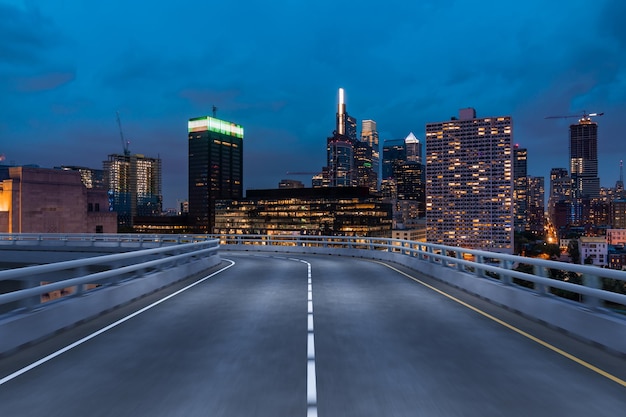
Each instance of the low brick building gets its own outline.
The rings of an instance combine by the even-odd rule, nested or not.
[[[0,233],[117,233],[117,214],[109,211],[108,197],[105,190],[89,189],[82,183],[80,172],[30,167],[0,167]]]

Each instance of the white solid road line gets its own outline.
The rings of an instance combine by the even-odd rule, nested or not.
[[[308,269],[307,296],[307,329],[308,333],[307,342],[307,417],[317,417],[317,402],[316,379],[315,351],[313,318],[312,281],[311,264],[303,260],[298,260],[301,262],[306,264]]]

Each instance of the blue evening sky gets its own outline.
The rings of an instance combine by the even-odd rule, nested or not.
[[[213,104],[218,107],[217,117],[244,125],[244,188],[275,188],[288,171],[319,171],[325,163],[325,141],[334,129],[338,87],[346,88],[347,111],[359,120],[376,120],[381,140],[403,138],[411,131],[423,141],[426,123],[446,120],[465,107],[474,107],[479,117],[512,115],[515,142],[529,149],[529,175],[549,177],[550,167],[568,167],[568,126],[577,119],[544,119],[548,116],[592,112],[606,112],[599,119],[599,152],[601,185],[613,186],[619,175],[619,159],[626,159],[626,139],[623,126],[626,113],[626,2],[619,0],[533,0],[506,2],[493,0],[403,1],[272,0],[178,1],[0,0],[0,150],[7,162],[51,167],[64,164],[101,168],[108,154],[123,151],[115,117],[118,110],[132,152],[162,158],[164,207],[173,207],[176,200],[187,197],[187,119],[210,114]],[[310,186],[310,176],[295,177]]]

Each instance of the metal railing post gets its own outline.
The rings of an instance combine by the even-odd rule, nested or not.
[[[501,282],[505,285],[511,285],[513,281],[512,282],[512,278],[509,274],[505,273],[501,273],[500,278]],[[501,268],[505,270],[510,270],[512,265],[512,262],[508,260],[502,259],[500,259],[499,262]]]
[[[538,265],[534,265],[533,268],[534,274],[538,276],[546,278],[547,276],[548,278],[547,268],[543,266]],[[535,282],[534,285],[534,289],[536,293],[543,296],[547,294],[547,289],[545,284]]]
[[[584,273],[582,276],[583,286],[596,289],[602,289],[602,286],[600,277],[594,274]],[[597,297],[586,295],[585,294],[582,298],[583,303],[587,306],[592,309],[597,309],[602,306],[601,300]]]

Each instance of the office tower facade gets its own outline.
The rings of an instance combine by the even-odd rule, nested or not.
[[[371,195],[366,187],[326,187],[322,188],[303,188],[256,190],[248,190],[244,200],[219,200],[216,204],[216,233],[284,235],[361,236],[391,237],[391,206],[387,203],[383,203],[379,197]]]
[[[383,150],[383,179],[381,185],[382,196],[393,203],[394,210],[394,221],[397,227],[409,227],[425,216],[425,166],[421,163],[422,157],[422,145],[412,132],[405,139],[395,140],[385,140]]]
[[[393,178],[394,166],[400,163],[404,163],[406,160],[406,147],[404,139],[397,139],[393,140],[385,140],[383,148],[382,177],[383,180]]]
[[[373,167],[374,165],[374,156],[372,147],[366,142],[360,141],[356,141],[354,144],[354,152],[356,176],[356,186],[362,187],[366,187],[373,193],[377,193],[378,189],[378,176]]]
[[[527,149],[521,148],[516,144],[513,149],[513,165],[514,187],[514,227],[516,232],[521,232],[529,229],[527,223],[528,217],[528,191],[529,185],[527,171]]]
[[[597,140],[598,136],[598,127],[597,123],[591,121],[590,117],[584,117],[579,120],[579,123],[570,125],[570,170],[572,181],[572,216],[571,223],[576,226],[580,226],[584,224],[586,218],[585,214],[589,207],[590,201],[599,196],[600,182],[598,175]]]
[[[352,140],[356,142],[357,138],[356,119],[348,114],[346,110],[345,92],[343,88],[340,87],[338,97],[338,109],[336,115],[336,132],[337,134],[346,136]]]
[[[244,131],[243,127],[234,123],[207,116],[189,119],[188,123],[189,179],[189,215],[191,226],[196,233],[212,233],[215,217],[215,200],[220,199],[243,199],[243,141]]]
[[[327,183],[329,187],[349,187],[356,186],[357,182],[357,171],[355,168],[355,148],[356,142],[347,136],[335,132],[332,136],[327,139],[327,170],[324,170],[328,177]]]
[[[146,155],[125,153],[108,155],[108,160],[103,162],[104,169],[109,198],[110,209],[118,214],[118,231],[131,231],[133,226],[133,218],[137,216],[156,216],[162,213],[162,196],[161,192],[162,176],[162,164],[160,158],[145,157]]]
[[[368,120],[362,120],[361,138],[361,142],[368,144],[371,149],[371,170],[375,176],[375,189],[378,190],[380,183],[380,155],[379,138],[376,121]]]
[[[526,230],[531,232],[539,236],[544,236],[546,224],[545,213],[545,181],[544,177],[538,177],[528,176],[527,209]]]
[[[422,145],[418,138],[411,132],[404,140],[405,150],[405,157],[407,162],[416,162],[422,164],[422,149]]]
[[[426,124],[426,217],[428,241],[447,245],[507,252],[513,252],[513,184],[512,161],[512,119],[508,116],[476,118],[475,109],[461,109],[459,119],[453,118],[448,121]]]

